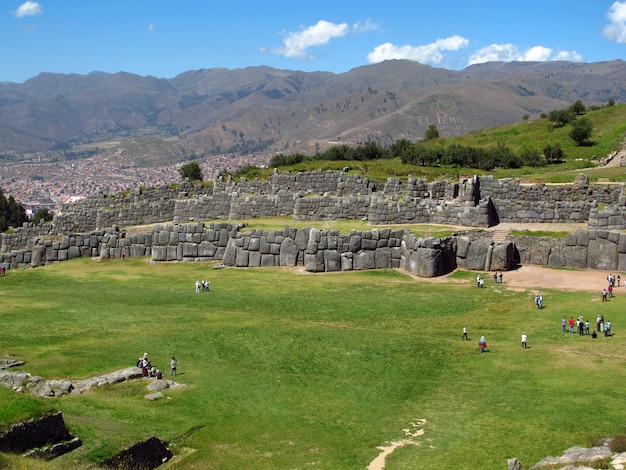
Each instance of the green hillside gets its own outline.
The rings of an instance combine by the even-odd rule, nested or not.
[[[610,153],[621,149],[626,135],[626,105],[617,105],[604,107],[586,112],[584,116],[593,123],[593,131],[588,145],[578,146],[569,135],[573,125],[569,124],[562,127],[557,127],[545,117],[531,121],[524,121],[520,116],[520,122],[471,132],[462,136],[429,141],[425,144],[432,147],[456,145],[486,148],[500,146],[505,146],[518,155],[527,150],[535,150],[541,153],[546,145],[559,145],[564,154],[564,162],[540,167],[524,166],[520,168],[484,170],[446,165],[424,166],[402,164],[401,159],[357,161],[341,161],[307,160],[296,165],[280,168],[281,171],[297,171],[314,170],[320,168],[324,170],[331,169],[339,170],[346,167],[352,172],[364,174],[374,181],[383,181],[390,177],[406,178],[408,174],[430,180],[448,179],[455,180],[460,177],[478,174],[491,174],[499,178],[509,177],[520,178],[525,182],[542,182],[553,183],[572,182],[578,173],[584,171],[592,181],[604,180],[614,182],[626,182],[626,167],[599,167],[600,160],[606,158]],[[268,177],[272,168],[257,174]]]

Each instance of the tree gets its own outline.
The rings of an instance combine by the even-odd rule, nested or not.
[[[38,225],[43,218],[44,222],[48,222],[53,220],[53,212],[51,211],[47,208],[42,208],[38,210],[37,210],[33,217],[33,223],[37,225],[37,223]]]
[[[440,137],[440,135],[438,129],[435,124],[430,124],[426,130],[424,134],[423,140],[426,141],[436,139]]]
[[[183,180],[189,179],[191,181],[203,181],[203,174],[201,168],[197,162],[193,161],[184,165],[179,169],[179,173]]]
[[[548,164],[557,163],[561,162],[563,158],[563,152],[559,144],[555,143],[556,144],[549,144],[545,146],[543,150],[545,158]]]
[[[555,126],[560,127],[564,126],[573,120],[573,113],[568,109],[563,109],[561,110],[555,110],[551,111],[548,115],[548,119],[553,122]]]
[[[7,199],[4,195],[0,187],[0,232],[4,232],[11,226],[18,227],[28,220],[26,214],[24,207],[20,204],[11,196]]]
[[[568,108],[573,113],[577,115],[580,115],[585,114],[586,110],[587,110],[585,106],[582,102],[581,100],[578,100]]]
[[[589,118],[584,117],[574,120],[569,136],[580,146],[587,144],[592,133],[593,129],[593,124]]]

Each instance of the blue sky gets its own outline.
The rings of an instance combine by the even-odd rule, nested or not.
[[[0,81],[22,82],[43,72],[87,74],[92,71],[117,72],[121,71],[170,78],[188,70],[219,67],[230,69],[261,65],[290,70],[343,72],[387,59],[410,59],[436,67],[459,70],[471,64],[495,60],[563,60],[590,62],[624,59],[626,55],[626,1],[583,0],[579,1],[545,0],[508,1],[478,0],[340,1],[319,0],[307,3],[278,1],[144,0],[0,0]]]

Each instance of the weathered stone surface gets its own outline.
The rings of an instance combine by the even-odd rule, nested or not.
[[[575,268],[586,269],[588,265],[587,260],[587,248],[580,246],[565,246],[563,249],[563,254],[562,265]]]
[[[521,463],[517,458],[512,458],[507,460],[507,466],[508,470],[523,470]]]
[[[375,255],[374,251],[362,251],[353,254],[353,269],[355,270],[376,269]]]
[[[472,270],[483,270],[485,266],[485,261],[489,248],[492,244],[492,240],[489,238],[483,238],[472,241],[467,249],[465,258],[461,258],[457,257],[457,264],[461,267]]]
[[[327,250],[329,249],[323,251],[324,265],[326,272],[333,272],[341,270],[341,259],[340,255],[337,250]]]
[[[304,256],[304,262],[305,270],[311,272],[325,272],[324,259],[324,251],[318,251],[312,254],[306,253]]]
[[[531,470],[537,470],[545,467],[554,468],[561,468],[570,465],[575,465],[587,464],[591,466],[596,462],[611,457],[612,454],[609,448],[605,446],[600,446],[589,448],[575,446],[566,450],[561,457],[547,457],[531,467]]]
[[[495,270],[500,271],[513,269],[515,266],[515,245],[511,242],[505,242],[505,243],[494,245],[491,254],[491,262],[490,264],[491,270]]]
[[[548,261],[551,250],[551,245],[547,242],[543,241],[539,241],[530,248],[529,264],[535,264],[544,265],[548,264]]]
[[[280,245],[280,266],[296,266],[297,261],[298,257],[298,248],[295,240],[288,238],[284,238]]]
[[[602,270],[615,270],[617,267],[617,245],[603,238],[599,238],[595,240],[590,240],[587,252],[588,268]]]

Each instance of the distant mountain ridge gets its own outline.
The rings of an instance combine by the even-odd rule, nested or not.
[[[11,154],[66,148],[76,144],[145,135],[176,141],[182,153],[199,155],[292,152],[312,153],[327,148],[330,142],[352,143],[374,140],[385,144],[401,138],[419,140],[429,124],[436,124],[442,136],[460,135],[473,130],[520,121],[525,113],[532,117],[551,110],[564,108],[580,99],[587,105],[626,101],[626,63],[620,60],[594,63],[553,62],[494,62],[470,66],[460,71],[435,68],[412,61],[394,60],[356,68],[341,74],[279,70],[264,66],[230,70],[221,68],[187,71],[171,79],[145,77],[123,72],[113,74],[94,72],[84,75],[43,73],[22,83],[0,83],[0,153]]]

